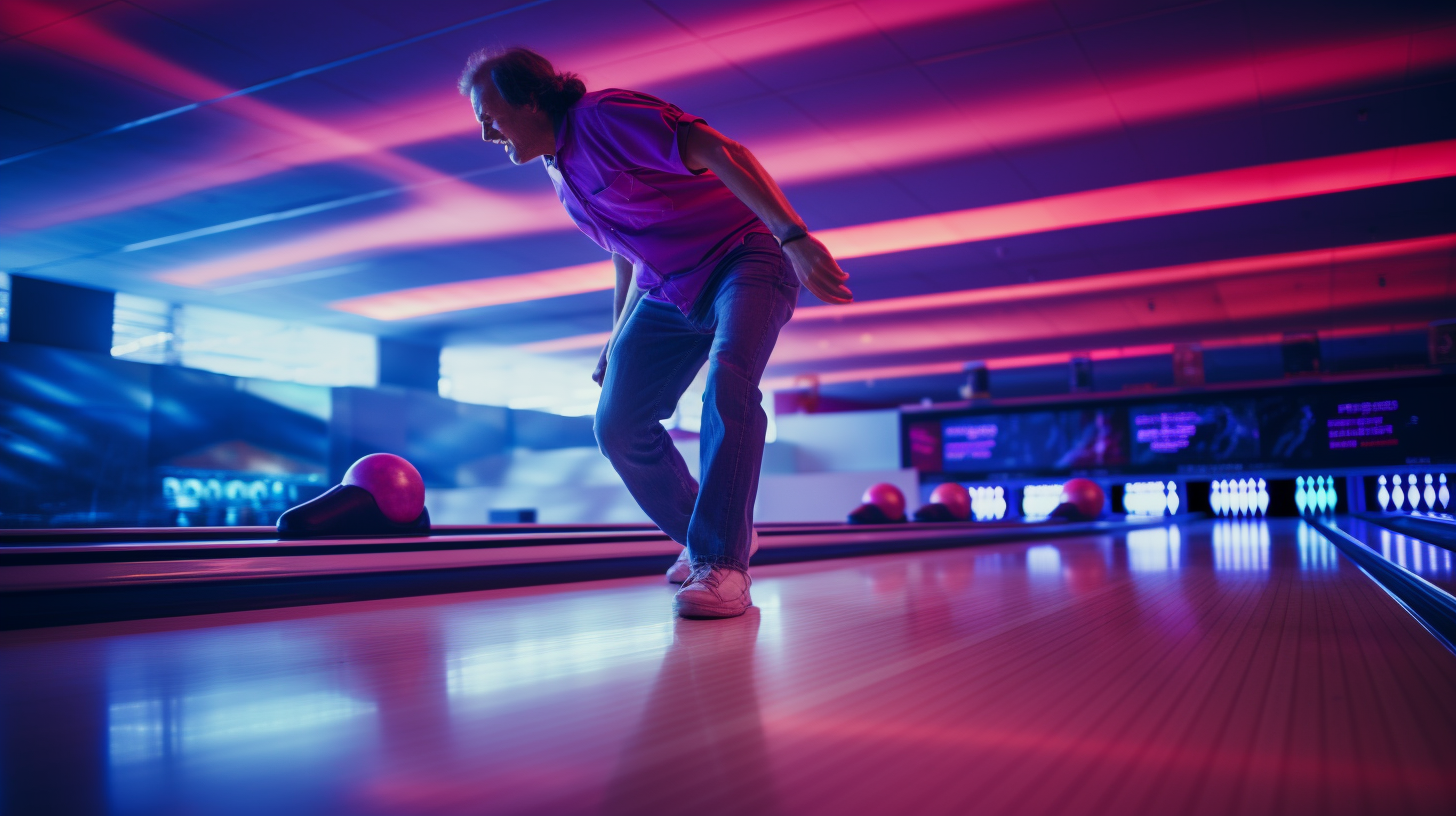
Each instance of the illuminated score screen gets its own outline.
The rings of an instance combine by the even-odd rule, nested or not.
[[[1449,378],[1411,383],[1363,383],[1357,386],[1311,386],[1238,393],[1200,395],[1164,401],[1109,400],[1076,408],[1052,408],[904,415],[905,464],[927,473],[1030,473],[1087,470],[1196,472],[1230,466],[1367,466],[1456,461],[1456,389]]]

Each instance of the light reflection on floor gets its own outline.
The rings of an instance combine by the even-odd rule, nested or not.
[[[1221,519],[1213,523],[1211,532],[1215,571],[1221,572],[1268,571],[1270,566],[1270,548],[1271,544],[1268,521],[1260,519]]]
[[[1296,537],[1299,554],[1299,565],[1302,570],[1321,571],[1335,570],[1338,566],[1338,551],[1334,544],[1315,528],[1301,521],[1296,531]]]
[[[1178,571],[1182,552],[1181,530],[1177,524],[1130,531],[1126,537],[1129,570],[1134,573],[1146,573]]]
[[[1453,572],[1453,556],[1452,551],[1382,528],[1379,532],[1379,543],[1381,552],[1386,558],[1419,575],[1450,580]]]
[[[1456,593],[1456,555],[1450,550],[1391,530],[1379,525],[1357,518],[1341,518],[1334,524],[1347,532],[1357,541],[1380,554],[1388,560],[1413,573],[1449,593]]]

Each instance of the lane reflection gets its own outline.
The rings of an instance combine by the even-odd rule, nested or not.
[[[1215,572],[1267,572],[1269,568],[1271,541],[1268,522],[1261,520],[1217,520],[1212,523],[1211,536]]]
[[[645,592],[634,595],[596,598],[588,594],[556,598],[550,616],[543,616],[536,604],[483,605],[454,612],[446,625],[445,686],[451,708],[491,706],[525,695],[541,694],[585,676],[661,659],[673,639],[672,623],[659,599]]]
[[[1387,560],[1417,575],[1449,593],[1456,592],[1456,555],[1449,549],[1399,533],[1365,520],[1351,517],[1341,517],[1328,522],[1343,530],[1358,543],[1379,554]]]
[[[1453,572],[1453,553],[1449,550],[1380,527],[1379,532],[1379,544],[1382,555],[1410,571],[1441,584],[1449,584],[1456,576]]]
[[[223,749],[233,751],[273,751],[281,739],[308,732],[317,737],[332,724],[376,713],[378,708],[371,702],[350,697],[335,691],[299,692],[278,684],[256,684],[222,689],[203,695],[110,703],[108,710],[108,754],[111,764],[117,767],[167,759],[188,759],[190,755]]]
[[[604,670],[616,665],[655,657],[663,652],[672,640],[671,622],[665,621],[637,626],[589,629],[550,637],[532,638],[455,652],[446,659],[447,694],[453,699],[464,697],[485,697],[495,692],[530,687],[575,676]]]
[[[379,703],[357,685],[348,664],[348,639],[295,632],[293,638],[261,626],[234,630],[179,632],[114,640],[106,651],[105,731],[106,793],[112,813],[204,812],[253,813],[285,808],[324,807],[336,801],[347,767],[368,763],[379,747]]]
[[[1058,547],[1051,545],[1039,545],[1026,548],[1026,568],[1028,573],[1035,578],[1060,578],[1062,574],[1062,556]]]
[[[764,611],[755,607],[742,617],[724,621],[675,621],[672,626],[672,642],[659,670],[640,720],[622,749],[620,761],[608,785],[600,812],[630,814],[661,812],[771,814],[779,811],[755,681],[755,656]]]
[[[1296,538],[1299,556],[1299,566],[1302,571],[1333,571],[1338,569],[1338,551],[1334,544],[1316,529],[1301,521],[1296,531]]]
[[[1178,570],[1182,559],[1182,535],[1178,525],[1170,525],[1163,527],[1132,530],[1126,534],[1126,545],[1128,553],[1128,567],[1131,573],[1154,573]]]

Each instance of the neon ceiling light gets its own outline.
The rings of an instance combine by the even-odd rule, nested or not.
[[[842,315],[839,320],[825,320],[828,309],[806,309],[803,313],[820,313],[804,321],[796,317],[780,335],[770,366],[803,365],[859,357],[897,355],[951,349],[1004,349],[1007,344],[1059,339],[1071,346],[1080,338],[1120,335],[1130,331],[1168,331],[1194,325],[1224,325],[1249,321],[1273,322],[1298,315],[1447,300],[1456,295],[1456,269],[1452,263],[1456,234],[1433,238],[1317,252],[1306,252],[1073,279],[1046,286],[1032,284],[994,288],[988,291],[950,293],[942,306],[932,297],[887,304],[887,309]]]
[[[821,385],[964,373],[964,361],[952,361],[868,367],[809,374],[766,377],[761,384],[762,390],[778,390],[804,387],[806,379]],[[1004,370],[1049,365],[1067,364],[1074,355],[1064,352],[991,358],[981,361],[989,370]],[[1094,360],[1122,359],[1172,354],[1172,344],[1097,349],[1083,354]]]
[[[1104,85],[1091,79],[1019,90],[1013,95],[997,96],[994,86],[985,96],[964,104],[964,111],[887,111],[874,121],[831,124],[832,134],[798,133],[769,138],[753,145],[762,163],[783,183],[802,183],[980,155],[1136,127],[1222,111],[1247,110],[1343,88],[1362,88],[1404,80],[1410,68],[1411,37],[1402,36],[1361,43],[1322,43],[1320,50],[1298,47],[1257,60],[1245,56],[1182,66],[1165,66],[1136,75],[1116,77]],[[1455,49],[1441,52],[1427,69],[1434,72],[1456,67]]]
[[[567,219],[546,206],[552,200],[537,196],[515,196],[490,192],[408,159],[375,148],[367,142],[250,97],[238,97],[224,103],[227,110],[270,131],[280,132],[313,148],[331,150],[353,157],[363,168],[404,185],[423,185],[414,198],[429,205],[412,207],[401,213],[357,222],[299,240],[162,274],[157,279],[185,286],[202,286],[275,266],[376,248],[473,240],[482,236],[524,234],[563,228]],[[228,88],[139,47],[95,25],[83,15],[52,26],[33,36],[36,43],[140,80],[166,92],[186,98],[207,99],[229,92]],[[13,7],[37,14],[24,0],[14,0]]]
[[[804,388],[807,382],[823,385],[898,379],[926,376],[964,374],[965,362],[953,361],[863,367],[822,372],[805,372],[765,377],[760,385],[764,391]],[[1052,365],[1067,365],[1074,355],[1068,352],[996,357],[978,360],[992,371]],[[1174,344],[1153,344],[1149,345],[1102,348],[1078,353],[1095,361],[1169,355],[1173,353]],[[1198,344],[1206,349],[1220,347],[1278,344],[1283,335],[1246,335],[1203,341]],[[1318,332],[1321,338],[1336,336],[1369,336],[1389,334],[1398,330],[1419,330],[1427,324],[1407,326],[1370,326]]]
[[[1118,329],[1166,327],[1188,322],[1239,320],[1387,302],[1450,298],[1456,291],[1451,255],[1456,249],[1456,233],[1434,237],[1105,274],[1065,280],[880,300],[843,306],[809,308],[798,311],[782,333],[770,367],[800,366],[858,357],[1095,334]],[[529,344],[526,349],[540,354],[601,347],[607,335],[592,333]],[[1392,324],[1321,332],[1324,337],[1350,337],[1420,328],[1425,324]],[[1064,363],[1071,357],[1065,352],[1000,359],[997,366],[1016,367]],[[1204,347],[1278,343],[1280,335],[1263,334],[1208,340]],[[956,362],[893,367],[905,376],[960,370]],[[1170,344],[1121,348],[1117,355],[1130,356],[1172,353]],[[1389,286],[1375,286],[1376,276],[1384,275]],[[1163,304],[1155,311],[1146,310],[1149,300]],[[1302,291],[1311,293],[1302,298],[1285,295]]]
[[[1456,139],[1331,157],[1272,164],[1120,186],[1053,197],[815,232],[839,258],[846,259],[1040,232],[1289,199],[1456,175]],[[473,298],[468,306],[455,306],[451,299],[431,296],[430,286],[360,297],[331,306],[356,313],[391,314],[397,319],[520,301]],[[544,296],[556,297],[611,288],[610,279],[560,278],[563,285]],[[990,289],[924,296],[926,303],[949,297],[976,298],[1011,297]],[[852,310],[843,314],[869,313],[897,308],[887,300],[833,308]],[[1029,285],[1046,292],[1060,287],[1092,285],[1068,281]],[[802,315],[840,315],[823,307],[803,310],[795,320],[816,319]],[[1213,275],[1232,274],[1225,267],[1213,266]],[[504,283],[492,283],[487,291],[503,291]],[[456,289],[463,283],[438,284]],[[1146,271],[1135,274],[1156,275],[1162,272]],[[395,298],[408,305],[391,305]],[[550,275],[555,270],[527,275]],[[434,311],[422,310],[427,302]],[[1218,262],[1232,264],[1259,261]]]
[[[1411,68],[1411,50],[1422,33],[1367,42],[1328,41],[1252,59],[1245,56],[1109,79],[1107,83],[1067,82],[1021,91],[1011,98],[984,97],[967,104],[967,113],[906,111],[894,116],[894,129],[879,124],[831,123],[829,133],[792,134],[755,140],[755,153],[782,183],[804,182],[961,157],[1220,110],[1246,108],[1319,92],[1403,80]],[[474,135],[476,126],[455,94],[446,92],[393,112],[389,120],[355,121],[325,136],[256,151],[256,138],[237,144],[248,153],[193,162],[170,174],[108,191],[91,189],[81,200],[27,214],[20,226],[32,229],[115,212],[292,168],[330,161],[355,160],[374,152],[436,139]],[[629,57],[608,53],[562,57],[562,65],[584,65],[593,87],[642,87],[875,32],[854,6],[837,6],[809,15],[823,25],[808,26],[804,15],[765,25],[726,26],[730,32],[700,41],[658,40]],[[883,30],[987,10],[1012,3],[1002,0],[988,3],[859,4]],[[1421,70],[1437,72],[1456,65],[1456,51],[1437,49]],[[127,73],[132,61],[104,59],[113,49],[102,49],[100,59],[108,68],[144,79],[157,72]],[[63,40],[52,45],[82,59],[99,59]],[[195,98],[224,88],[209,82],[192,84]],[[302,129],[284,120],[282,130],[302,134]]]
[[[332,308],[385,321],[397,320],[444,312],[542,299],[562,290],[595,291],[613,288],[615,278],[614,265],[610,260],[544,271],[423,287],[390,293],[389,297],[368,296],[331,303]]]
[[[858,258],[1040,232],[1270,202],[1456,176],[1456,139],[1327,157],[1263,165],[1132,184],[1005,204],[819,231],[815,233],[839,259]]]
[[[356,221],[334,228],[309,233],[303,238],[153,275],[155,280],[184,287],[205,288],[248,275],[258,279],[296,273],[298,264],[367,252],[460,243],[490,238],[545,233],[572,228],[569,219],[555,197],[513,197],[476,189],[468,193],[432,191],[428,206],[414,206],[396,213]],[[449,311],[447,303],[441,303],[439,311]],[[579,283],[562,289],[581,288]]]
[[[386,122],[375,116],[335,131],[267,105],[182,68],[100,28],[81,15],[25,37],[35,43],[190,99],[218,103],[221,108],[277,130],[305,137],[303,142],[283,142],[262,152],[256,149],[257,134],[236,144],[234,155],[191,163],[186,169],[109,192],[89,191],[84,201],[29,215],[20,226],[33,229],[119,211],[302,166],[344,160],[371,162],[370,156],[378,152],[386,169],[405,161],[387,153],[388,149],[437,139],[478,133],[478,127],[458,94],[451,90],[429,95],[426,102],[394,109]],[[735,63],[762,59],[898,28],[1020,4],[1028,0],[933,0],[917,3],[879,2],[851,4],[800,3],[792,7],[777,7],[771,20],[755,12],[708,24],[719,32],[699,38],[680,29],[654,39],[634,38],[630,54],[617,45],[609,50],[560,57],[560,65],[581,68],[596,87],[645,87],[718,70],[733,70]],[[27,0],[7,4],[8,20],[40,14]],[[395,179],[416,184],[419,178]]]
[[[843,305],[810,307],[795,311],[793,322],[799,324],[828,320],[836,321],[880,315],[948,309],[1109,292],[1170,284],[1181,284],[1291,269],[1328,267],[1365,261],[1430,254],[1444,254],[1456,248],[1456,233],[1430,237],[1220,260],[1095,275],[1066,279],[877,300]]]

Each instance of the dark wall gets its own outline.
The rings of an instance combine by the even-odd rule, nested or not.
[[[113,334],[114,293],[51,281],[20,276],[11,276],[10,342],[43,345],[105,354],[109,355]]]
[[[378,340],[378,381],[381,385],[414,388],[434,393],[438,391],[440,346],[413,343],[381,336]]]
[[[153,402],[148,460],[150,465],[205,469],[296,474],[324,474],[328,468],[328,421],[246,391],[240,378],[171,366],[151,366]],[[328,392],[324,387],[311,387],[318,392]],[[302,391],[310,386],[293,386]]]
[[[147,450],[152,394],[150,384],[151,366],[36,345],[0,342],[0,526],[67,525],[126,523],[142,514],[147,500]]]

